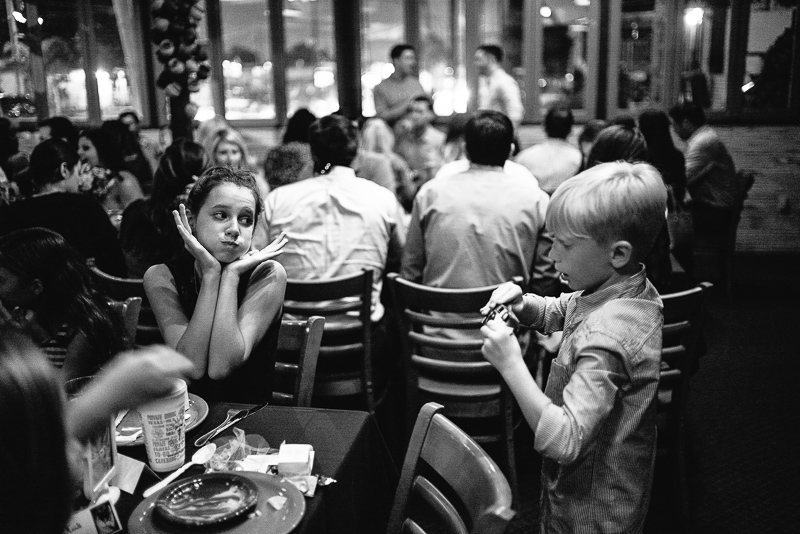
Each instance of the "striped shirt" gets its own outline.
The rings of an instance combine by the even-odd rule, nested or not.
[[[547,333],[563,329],[564,336],[557,358],[553,361],[545,393],[554,402],[545,409],[535,430],[535,447],[543,456],[542,483],[542,533],[641,532],[648,507],[656,449],[656,413],[663,320],[661,299],[641,268],[640,272],[624,281],[586,296],[580,291],[555,297],[525,296],[538,304],[538,315],[532,326]]]
[[[70,328],[67,324],[63,324],[52,337],[40,343],[40,347],[44,352],[52,365],[59,369],[63,368],[64,362],[67,354],[68,348],[78,330],[74,328]]]

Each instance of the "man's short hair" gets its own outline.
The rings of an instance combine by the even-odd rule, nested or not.
[[[631,128],[621,125],[612,125],[602,130],[597,136],[587,157],[587,166],[591,167],[596,165],[620,160],[632,163],[648,161],[648,149],[644,136],[638,128]]]
[[[479,45],[478,49],[489,55],[494,57],[498,63],[502,63],[504,55],[503,50],[500,46],[491,44],[484,44],[480,46]]]
[[[118,117],[119,121],[126,117],[130,117],[133,118],[135,123],[138,124],[140,123],[140,119],[137,112],[133,110],[128,110],[121,112]]]
[[[551,138],[566,139],[570,133],[574,124],[574,117],[571,110],[565,107],[558,106],[549,109],[545,117],[544,124],[544,129],[547,136]]]
[[[404,51],[409,50],[415,52],[415,48],[409,44],[399,44],[391,48],[390,55],[390,59],[393,61],[400,58]]]
[[[479,110],[466,124],[464,135],[465,141],[465,149],[470,162],[480,165],[503,166],[509,155],[513,144],[514,136],[513,124],[507,116],[500,112],[492,110]]]
[[[356,125],[346,117],[336,114],[331,114],[320,119],[311,124],[308,135],[311,150],[315,165],[315,171],[319,172],[325,169],[326,165],[350,166],[358,151],[358,130]]]
[[[413,104],[417,102],[423,102],[427,104],[429,110],[433,112],[433,101],[428,95],[421,94],[414,97],[409,104],[408,111],[411,111]]]
[[[308,143],[296,142],[290,142],[276,146],[267,152],[263,165],[266,179],[271,190],[298,181],[302,178],[303,171],[313,161]]]
[[[683,120],[687,120],[692,124],[697,127],[705,125],[707,121],[706,118],[705,113],[702,107],[692,102],[684,102],[674,106],[669,110],[669,114],[676,123],[680,124]]]
[[[633,260],[640,261],[650,251],[665,222],[667,191],[660,173],[649,164],[633,164],[625,162],[613,162],[599,165],[563,182],[552,195],[546,215],[546,226],[552,232],[563,233],[576,237],[592,238],[601,243],[609,243],[622,239],[631,243],[633,250]]]

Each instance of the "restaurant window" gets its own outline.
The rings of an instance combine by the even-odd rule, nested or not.
[[[522,100],[525,104],[527,92],[525,85],[525,70],[523,64],[523,0],[502,0],[495,2],[485,2],[480,17],[479,24],[480,44],[496,44],[502,47],[504,56],[502,64],[505,70],[514,77],[520,87]],[[471,54],[468,60],[472,60]]]
[[[539,67],[535,82],[538,88],[538,98],[536,102],[541,114],[554,105],[565,105],[574,110],[586,110],[590,99],[587,93],[590,75],[590,39],[597,30],[594,13],[597,9],[599,3],[585,0],[550,0],[541,4],[538,15],[541,26],[541,46],[535,48],[540,51],[538,59]]]
[[[374,87],[393,72],[393,67],[389,55],[392,47],[405,42],[405,32],[403,3],[396,0],[362,0],[361,15],[362,49],[361,68],[362,112],[364,116],[375,116],[375,108],[373,92]]]
[[[619,55],[617,97],[616,104],[619,112],[637,114],[641,110],[662,106],[665,100],[665,92],[669,86],[665,80],[666,70],[668,33],[667,4],[666,0],[653,1],[623,1],[621,24],[619,32]]]
[[[420,82],[425,90],[431,95],[434,103],[434,112],[440,116],[448,116],[453,114],[466,112],[469,96],[465,59],[465,0],[442,1],[438,0],[419,0],[420,48],[418,52]]]
[[[120,112],[130,108],[132,104],[130,83],[115,13],[111,0],[91,0],[93,20],[93,45],[97,54],[95,70],[95,76],[97,81],[99,101],[102,119],[116,119]]]
[[[283,16],[286,36],[285,50],[288,115],[290,116],[299,108],[307,108],[318,117],[327,115],[339,109],[336,75],[336,61],[333,30],[332,0],[284,0]]]
[[[27,20],[28,15],[24,2],[16,1],[5,1],[0,7],[4,22],[0,27],[0,94],[1,116],[6,116],[10,118],[18,118],[35,117],[36,113],[35,105],[30,96],[33,92],[30,67],[31,53],[31,36],[28,29]]]
[[[789,95],[795,47],[797,16],[797,0],[760,0],[752,2],[750,9],[747,49],[746,53],[744,78],[742,82],[743,104],[744,108],[787,108],[789,104]]]
[[[684,54],[680,78],[682,99],[691,101],[711,110],[725,110],[728,106],[728,85],[730,58],[731,12],[730,7],[720,2],[699,4],[691,3],[684,9],[683,20]]]
[[[220,0],[220,13],[222,24],[222,75],[224,82],[224,102],[226,119],[274,119],[276,115],[273,75],[273,66],[271,45],[269,35],[269,14],[266,0]]]

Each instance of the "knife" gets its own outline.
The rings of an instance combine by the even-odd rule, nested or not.
[[[231,426],[237,423],[259,411],[268,405],[270,403],[267,402],[248,409],[242,409],[230,419],[209,432],[199,437],[193,444],[197,447],[202,447],[212,439]]]

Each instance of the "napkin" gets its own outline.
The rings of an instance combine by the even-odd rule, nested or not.
[[[312,446],[308,444],[290,444],[282,443],[279,450],[278,457],[278,473],[282,476],[286,477],[297,476],[305,476],[310,475],[313,467],[314,455],[314,451]]]

